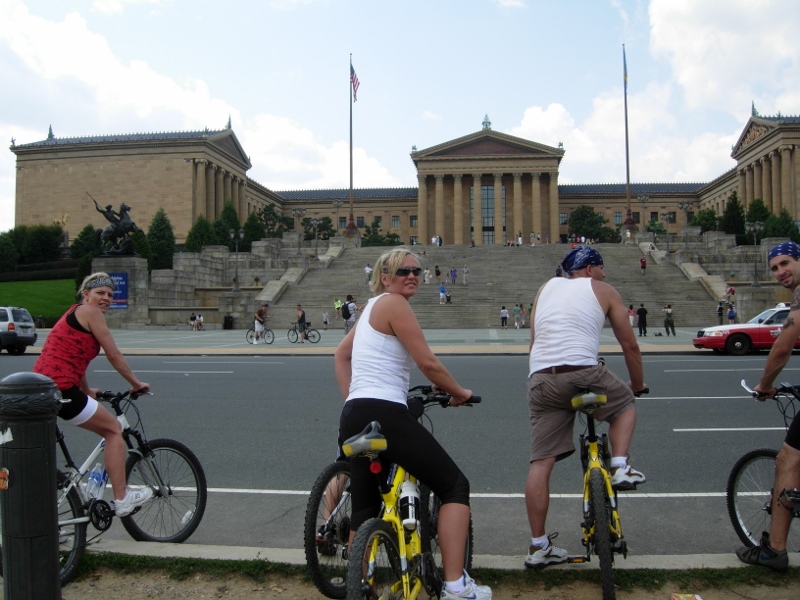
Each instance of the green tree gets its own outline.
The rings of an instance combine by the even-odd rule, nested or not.
[[[723,231],[728,234],[735,234],[742,237],[745,233],[745,221],[743,208],[739,200],[737,192],[734,190],[728,198],[721,220],[720,225]]]
[[[187,234],[185,245],[186,252],[201,252],[203,246],[214,245],[218,243],[216,234],[212,225],[204,216],[200,215],[195,223]]]
[[[701,228],[701,232],[717,230],[719,218],[716,213],[715,209],[711,208],[701,210],[696,214],[695,214],[690,223],[691,226],[698,226]]]
[[[749,205],[746,215],[746,222],[765,222],[767,218],[771,215],[771,211],[767,207],[762,199],[756,198]]]
[[[101,243],[97,231],[92,224],[87,224],[81,231],[70,247],[70,257],[74,259],[79,259],[87,254],[98,255],[101,251]]]
[[[148,239],[143,231],[140,230],[135,232],[130,236],[133,242],[133,249],[136,254],[147,260],[148,268],[148,273],[152,272],[154,256]]]
[[[373,246],[396,246],[401,244],[401,241],[398,235],[394,233],[390,233],[384,236],[381,232],[381,221],[380,217],[375,217],[371,225],[365,227],[365,232],[362,238],[361,243],[362,247]]]
[[[269,204],[257,212],[258,219],[263,223],[267,237],[272,238],[278,238],[282,237],[283,233],[292,229],[293,223],[292,217],[282,215],[276,208],[275,204]]]
[[[61,250],[64,239],[64,231],[60,225],[37,225],[30,228],[28,252],[26,258],[28,264],[56,261],[61,258]]]
[[[153,217],[147,233],[147,238],[152,254],[152,261],[150,265],[151,269],[171,269],[173,266],[173,258],[176,248],[176,240],[173,227],[166,214],[166,212],[160,207]]]
[[[0,272],[12,272],[16,271],[18,263],[18,253],[8,232],[0,234]]]
[[[603,236],[603,229],[607,220],[600,215],[596,213],[592,207],[587,205],[581,205],[571,212],[568,222],[568,228],[570,236],[583,236],[589,239],[601,240]]]
[[[800,244],[800,231],[787,209],[783,208],[778,215],[769,215],[764,222],[765,226],[762,234],[763,238],[773,237],[790,239]]]
[[[654,219],[648,223],[646,227],[646,231],[653,233],[657,235],[663,235],[667,233],[665,226],[662,222]]]
[[[242,242],[240,242],[240,250],[246,252],[250,252],[252,248],[252,242],[262,240],[265,236],[265,229],[263,224],[259,219],[256,213],[254,212],[249,214],[242,228],[244,229],[244,238]]]
[[[229,200],[224,202],[223,208],[218,219],[215,220],[213,226],[219,244],[228,246],[229,250],[233,252],[235,247],[235,243],[228,233],[232,229],[237,233],[242,227],[240,224],[237,212],[232,202]],[[241,247],[241,243],[238,245]]]

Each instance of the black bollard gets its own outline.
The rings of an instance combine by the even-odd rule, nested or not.
[[[60,404],[60,396],[54,382],[47,377],[33,373],[15,373],[0,380],[0,472],[6,479],[0,478],[0,519],[2,523],[2,560],[5,600],[61,600],[58,524],[56,500],[57,496],[55,423]]]

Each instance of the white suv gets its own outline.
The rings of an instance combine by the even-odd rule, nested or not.
[[[0,307],[0,351],[6,349],[10,355],[20,355],[24,353],[27,347],[34,344],[37,340],[38,334],[36,333],[33,319],[30,314],[26,309],[17,307]]]

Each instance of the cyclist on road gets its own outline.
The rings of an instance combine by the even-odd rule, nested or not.
[[[63,398],[70,401],[61,405],[59,416],[67,422],[98,434],[105,439],[105,466],[113,489],[115,514],[120,517],[126,516],[152,498],[153,491],[149,488],[136,489],[127,487],[125,468],[127,449],[121,433],[120,423],[109,411],[95,400],[100,388],[90,388],[86,376],[87,367],[102,348],[108,361],[131,386],[131,392],[144,393],[149,391],[150,385],[139,380],[116,345],[105,321],[105,314],[111,306],[115,285],[109,274],[99,272],[85,277],[77,296],[83,301],[71,307],[53,327],[32,370],[53,379]]]
[[[789,567],[786,546],[788,532],[793,516],[793,502],[781,498],[784,490],[800,488],[800,416],[795,415],[777,456],[772,501],[770,531],[764,532],[760,544],[755,547],[741,547],[736,552],[738,558],[748,564],[765,566],[777,571],[785,571]],[[768,255],[770,269],[775,278],[784,287],[793,291],[789,315],[783,323],[780,333],[769,354],[759,384],[754,388],[759,394],[758,399],[762,401],[775,395],[774,382],[791,357],[795,342],[800,335],[800,245],[790,241],[772,247]]]
[[[417,293],[422,270],[413,253],[402,247],[383,254],[375,264],[371,286],[375,295],[362,309],[363,316],[338,346],[335,355],[336,374],[341,393],[346,399],[340,421],[340,440],[346,439],[362,432],[371,421],[378,420],[389,447],[380,455],[382,462],[399,464],[431,488],[441,501],[438,532],[443,561],[445,583],[441,595],[442,600],[461,599],[490,600],[492,595],[489,587],[477,585],[463,569],[470,520],[469,482],[452,459],[433,436],[408,410],[407,397],[411,370],[415,363],[423,374],[440,389],[451,395],[451,404],[456,406],[465,404],[473,394],[458,384],[430,349],[408,300]],[[362,456],[351,461],[351,496],[352,500],[351,541],[355,531],[366,519],[379,516],[381,499],[374,476],[369,469],[369,459]]]
[[[296,304],[297,316],[297,321],[296,326],[298,334],[299,334],[301,343],[303,343],[307,337],[306,332],[306,317],[305,312],[302,308],[300,304]]]
[[[273,317],[268,314],[269,303],[265,303],[254,313],[254,330],[256,334],[254,344],[259,344],[259,339],[263,337],[263,333],[266,328],[266,320]]]
[[[635,393],[645,389],[641,354],[628,319],[628,312],[617,290],[604,282],[603,260],[599,252],[588,246],[577,246],[568,253],[562,263],[567,278],[553,278],[540,288],[531,311],[531,336],[528,383],[528,398],[532,436],[531,463],[525,490],[527,512],[532,536],[529,552],[525,559],[525,567],[540,568],[568,561],[568,552],[550,543],[557,534],[548,535],[545,526],[549,503],[549,480],[555,463],[574,453],[573,430],[575,412],[570,400],[581,386],[591,385],[601,387],[608,395],[608,404],[594,412],[595,419],[609,422],[609,437],[612,448],[611,470],[612,486],[626,490],[647,480],[645,476],[631,467],[626,460],[636,422]],[[622,348],[631,381],[627,384],[608,369],[598,356],[600,334],[607,317]]]

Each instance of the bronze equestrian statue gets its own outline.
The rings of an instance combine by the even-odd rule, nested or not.
[[[129,235],[141,231],[131,219],[129,213],[132,208],[123,202],[120,206],[119,211],[115,212],[112,205],[107,205],[104,210],[98,205],[97,201],[92,198],[96,208],[110,223],[105,229],[97,229],[96,232],[100,240],[104,255],[135,255],[133,239]]]

